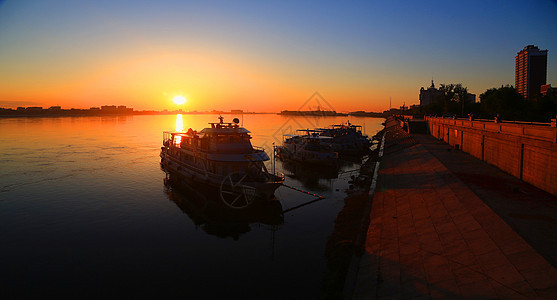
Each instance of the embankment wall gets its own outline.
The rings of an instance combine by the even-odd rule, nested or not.
[[[427,117],[426,120],[430,134],[454,147],[470,154],[546,191],[557,196],[557,128],[549,125],[540,125],[505,123],[499,123],[484,121],[436,118]]]

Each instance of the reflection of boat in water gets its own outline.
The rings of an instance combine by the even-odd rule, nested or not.
[[[271,230],[276,230],[278,226],[282,225],[284,221],[281,204],[278,200],[264,201],[259,201],[242,210],[232,209],[221,201],[217,191],[209,188],[201,188],[191,186],[183,181],[170,178],[164,182],[166,186],[165,191],[171,201],[172,201],[185,213],[186,213],[196,226],[202,229],[208,234],[214,235],[223,238],[231,237],[236,240],[243,234],[250,231],[252,224],[261,224],[271,226]],[[174,187],[181,187],[175,190]]]
[[[309,135],[284,135],[283,145],[275,148],[277,156],[283,158],[305,163],[321,165],[334,165],[338,163],[338,154],[334,152],[330,144],[331,137],[326,137],[307,134]]]
[[[324,184],[323,180],[328,181],[338,178],[338,174],[340,169],[340,164],[335,166],[317,165],[313,165],[310,169],[306,164],[296,161],[286,159],[284,160],[279,158],[281,161],[287,177],[293,178],[301,182],[304,187],[317,190],[330,190],[330,184]]]
[[[268,171],[263,162],[270,159],[262,148],[252,146],[250,141],[251,137],[248,130],[238,126],[238,120],[234,118],[234,123],[224,123],[223,118],[219,117],[220,123],[209,123],[212,127],[203,129],[200,133],[190,129],[186,132],[163,132],[163,147],[161,147],[161,165],[168,174],[191,183],[210,186],[218,190],[220,199],[227,205],[233,208],[244,208],[252,204],[256,198],[269,199],[284,180],[284,175],[279,173],[273,174]]]

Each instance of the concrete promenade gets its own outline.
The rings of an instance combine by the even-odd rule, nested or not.
[[[352,294],[353,299],[405,299],[412,298],[501,299],[557,298],[557,197],[542,191],[458,150],[450,150],[450,146],[428,135],[407,135],[394,120],[388,120],[386,124],[384,156],[381,162],[376,189],[373,197],[364,253],[360,259]]]

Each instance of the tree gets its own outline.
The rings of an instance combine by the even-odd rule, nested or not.
[[[492,118],[499,114],[502,119],[513,120],[526,120],[530,118],[529,110],[523,97],[518,93],[514,87],[507,85],[500,88],[490,88],[480,95],[481,107],[481,116],[488,118]]]
[[[441,94],[438,100],[439,105],[442,107],[444,113],[454,113],[451,108],[452,108],[451,101],[453,101],[454,95],[454,91],[455,85],[453,84],[440,84],[440,88]]]
[[[468,93],[467,87],[463,87],[461,83],[455,85],[453,90],[454,92],[454,99],[461,107],[461,116],[464,117],[465,115],[465,104],[467,99]]]
[[[534,112],[532,120],[542,122],[549,122],[549,120],[556,118],[557,112],[557,93],[551,92],[545,95],[540,97],[539,100],[534,102]]]

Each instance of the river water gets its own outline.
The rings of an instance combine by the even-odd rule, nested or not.
[[[159,156],[163,130],[173,130],[180,127],[200,130],[210,122],[217,122],[217,115],[155,115],[145,116],[31,118],[0,118],[0,297],[58,295],[63,296],[181,296],[188,298],[314,298],[319,295],[326,266],[324,253],[327,240],[333,230],[335,217],[343,207],[350,173],[337,174],[337,170],[317,169],[301,165],[268,162],[267,167],[287,174],[285,184],[326,198],[313,202],[317,198],[286,187],[277,188],[273,205],[260,205],[249,212],[232,214],[204,195],[198,187],[176,187],[165,184],[165,173],[160,169]],[[294,133],[295,129],[321,127],[348,121],[363,126],[370,137],[382,128],[383,119],[346,117],[291,117],[269,114],[241,116],[243,125],[252,132],[252,145],[263,146],[270,157],[273,143],[281,143],[282,134]],[[340,171],[358,169],[359,160],[345,163]]]

